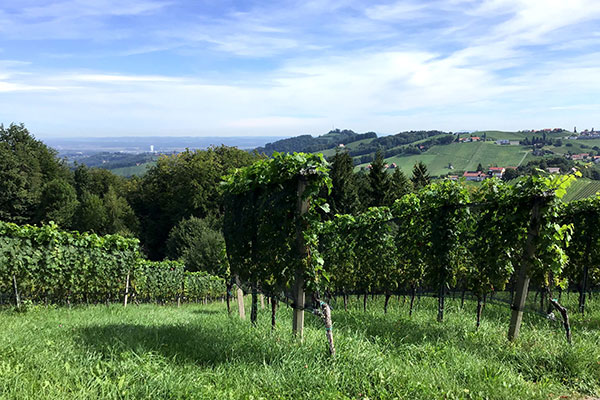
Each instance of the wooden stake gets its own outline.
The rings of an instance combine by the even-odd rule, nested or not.
[[[229,316],[231,314],[231,310],[230,299],[231,293],[233,286],[233,282],[230,280],[228,280],[226,286],[226,295],[227,311]]]
[[[126,285],[124,297],[124,300],[123,304],[125,308],[126,307],[128,303],[129,290],[130,280],[130,271],[127,272],[126,281]]]
[[[237,292],[236,290],[237,298],[237,302],[239,314],[240,317],[243,321],[245,318],[244,297],[244,296],[243,292],[240,286],[240,283],[238,278],[236,278],[237,282]]]
[[[271,298],[271,329],[274,330],[276,326],[276,317],[277,301],[275,298]]]
[[[15,299],[15,303],[17,308],[20,308],[21,304],[20,295],[19,295],[17,283],[16,276],[14,273],[12,277],[13,279],[13,286]]]
[[[304,280],[302,276],[297,272],[295,279],[294,290],[294,296],[293,325],[293,332],[301,341],[303,338],[304,316],[305,295],[304,288]]]
[[[437,321],[439,322],[443,322],[444,314],[444,307],[445,293],[445,289],[446,283],[444,278],[440,284],[438,296],[438,312]]]
[[[532,206],[531,220],[529,225],[525,248],[521,263],[521,266],[517,280],[516,289],[512,306],[512,312],[508,335],[508,340],[513,341],[518,337],[522,320],[523,312],[528,292],[530,278],[529,274],[536,249],[536,240],[539,233],[541,223],[540,206],[540,199],[535,199]]]
[[[300,265],[295,272],[295,278],[293,291],[295,308],[294,306],[292,326],[293,333],[301,340],[303,339],[304,315],[304,311],[305,299],[303,270]],[[298,180],[297,195],[297,204],[299,219],[308,212],[309,203],[303,197],[307,184],[306,180],[302,177]],[[297,252],[301,265],[308,258],[309,254],[303,235],[303,227],[300,222],[296,228],[296,240]]]
[[[178,293],[177,302],[177,307],[179,308],[181,305],[181,299],[183,296],[185,288],[184,285],[184,281],[182,281],[181,287],[181,291],[182,292]]]
[[[252,292],[251,299],[251,312],[250,319],[253,326],[256,326],[258,304],[257,306],[258,300],[258,296],[256,292],[256,291],[255,287]]]
[[[263,309],[265,308],[264,295],[262,294],[259,295],[260,304],[260,308]]]

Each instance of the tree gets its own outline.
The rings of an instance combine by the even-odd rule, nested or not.
[[[212,215],[222,215],[223,203],[220,185],[222,178],[228,171],[248,165],[259,157],[245,151],[230,147],[222,146],[194,151],[187,150],[176,155],[160,157],[155,166],[149,169],[139,183],[139,190],[129,195],[132,205],[140,221],[140,238],[151,259],[162,259],[165,254],[165,245],[170,231],[180,221],[191,216],[202,218]]]
[[[518,173],[517,169],[511,168],[507,168],[509,169],[506,169],[503,175],[502,180],[506,181],[507,182],[518,177],[519,175],[519,171]]]
[[[35,139],[23,125],[12,124],[7,128],[0,124],[0,183],[0,219],[7,221],[21,223],[35,223],[45,218],[37,212],[40,206],[42,191],[45,184],[55,179],[69,180],[69,171],[65,164],[56,158],[56,152],[40,141]]]
[[[383,155],[381,150],[378,150],[372,163],[371,164],[371,168],[368,175],[369,189],[369,206],[379,206],[384,205],[385,201],[384,201],[386,193],[388,189],[389,179],[385,167]]]
[[[423,162],[419,161],[414,165],[412,173],[411,181],[415,190],[418,190],[430,184],[431,180],[426,166]]]
[[[36,221],[47,223],[53,221],[59,226],[65,228],[71,228],[74,215],[79,204],[75,189],[66,180],[58,178],[51,181],[45,184],[42,189],[40,203],[37,213]]]
[[[406,194],[411,192],[412,187],[411,183],[405,175],[400,168],[396,168],[389,180],[389,184],[388,189],[386,192],[384,201],[385,205],[390,206],[394,204],[395,200],[400,198]]]
[[[170,232],[167,242],[167,256],[171,259],[182,259],[187,271],[205,271],[211,274],[226,278],[228,274],[225,253],[225,243],[223,235],[221,231],[216,225],[216,220],[203,219],[197,218],[192,216],[179,222]]]
[[[103,200],[98,195],[85,192],[81,198],[78,210],[75,216],[75,223],[79,230],[84,231],[90,231],[99,234],[104,234],[106,224],[108,219]]]
[[[330,175],[333,187],[328,200],[333,214],[354,214],[358,209],[360,204],[359,202],[357,185],[352,158],[347,151],[342,151],[336,150],[336,154],[330,159]]]
[[[481,172],[483,172],[483,167],[481,163],[479,163],[477,167],[476,171]]]
[[[138,189],[136,180],[129,181],[105,169],[89,168],[84,165],[78,165],[73,174],[74,186],[78,199],[81,204],[72,228],[82,231],[89,230],[92,225],[95,233],[110,234],[117,233],[126,236],[132,236],[137,234],[139,230],[139,222],[131,206],[126,197],[128,193]],[[98,215],[101,221],[92,221],[92,215]]]

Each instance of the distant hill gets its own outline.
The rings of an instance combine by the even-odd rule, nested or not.
[[[310,153],[317,152],[335,147],[341,144],[346,144],[366,139],[372,139],[377,138],[376,133],[371,132],[360,134],[350,130],[343,130],[335,129],[322,136],[314,137],[308,134],[290,138],[282,139],[271,143],[267,143],[265,146],[256,148],[259,153],[264,153],[271,156],[274,152],[305,152]]]
[[[143,164],[155,162],[161,154],[147,152],[143,153],[108,152],[99,152],[101,153],[89,154],[76,154],[66,155],[70,162],[87,165],[89,167],[94,167],[112,170],[122,168],[142,165]]]

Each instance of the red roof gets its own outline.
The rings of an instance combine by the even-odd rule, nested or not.
[[[486,175],[482,172],[478,171],[466,171],[465,173],[464,171],[463,177],[479,177],[484,176]]]
[[[502,171],[506,169],[503,167],[490,167],[489,170],[492,171]]]

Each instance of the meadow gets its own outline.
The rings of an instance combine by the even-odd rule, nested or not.
[[[397,156],[386,158],[386,163],[396,163],[398,167],[402,169],[405,174],[410,175],[414,164],[420,161],[424,162],[427,166],[430,174],[436,176],[450,174],[454,171],[476,170],[479,163],[485,166],[517,166],[524,164],[531,159],[530,150],[520,146],[508,146],[498,145],[494,142],[486,142],[457,143],[441,146],[433,146],[425,152],[419,155],[403,156]],[[449,164],[453,165],[454,169],[448,169]],[[368,165],[363,163],[359,168]]]
[[[291,334],[291,310],[284,305],[277,315],[277,329],[271,331],[269,307],[259,310],[257,327],[237,317],[236,310],[228,317],[224,303],[171,305],[106,305],[66,307],[29,306],[27,312],[16,312],[8,308],[0,311],[0,399],[407,399],[590,399],[600,394],[600,300],[596,294],[585,317],[571,312],[573,345],[567,345],[560,323],[550,321],[534,313],[526,313],[521,335],[515,343],[507,342],[506,335],[510,311],[507,305],[490,303],[486,306],[480,330],[475,330],[475,303],[467,300],[462,307],[459,299],[448,299],[446,320],[442,323],[435,322],[436,299],[423,297],[417,302],[412,318],[402,298],[393,298],[388,314],[383,313],[383,299],[369,300],[367,312],[361,311],[362,303],[353,296],[348,312],[334,303],[333,319],[337,356],[330,358],[327,352],[324,329],[317,317],[306,315],[305,341],[301,345]],[[570,309],[575,309],[576,295],[562,298]]]

